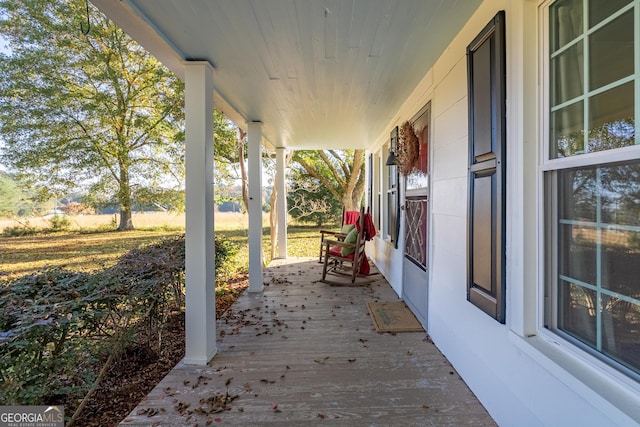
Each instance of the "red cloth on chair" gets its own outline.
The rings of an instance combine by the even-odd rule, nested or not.
[[[365,216],[365,239],[368,241],[372,239],[376,234],[376,230],[370,213],[366,213]]]
[[[357,224],[359,216],[359,211],[346,211],[344,214],[344,224]]]
[[[370,271],[370,267],[366,254],[364,254],[361,262],[360,269],[360,274],[365,275],[369,275]]]
[[[376,234],[376,230],[370,213],[365,213],[364,224],[365,229],[364,234],[365,240],[370,241]],[[356,211],[346,211],[344,215],[344,224],[354,224],[358,230],[360,212]],[[361,261],[360,270],[360,274],[365,275],[370,275],[370,266],[365,252]],[[334,246],[329,249],[329,254],[336,256],[341,256],[341,246]],[[354,254],[351,254],[345,258],[353,260]]]
[[[369,241],[376,235],[376,231],[375,227],[373,223],[372,217],[370,213],[365,213],[364,225],[365,229],[364,234],[365,240]],[[359,230],[359,222],[355,223],[357,229]]]
[[[372,215],[369,212],[365,213],[364,228],[365,226],[364,234],[365,240],[369,241],[376,235],[376,231],[375,226],[372,219]],[[365,252],[360,268],[360,273],[364,275],[370,275],[370,266]]]
[[[365,240],[370,241],[376,234],[376,230],[372,218],[371,214],[367,212],[364,218],[364,234]],[[370,275],[370,266],[367,257],[365,253],[361,262],[360,269],[360,274],[365,275]],[[358,228],[359,222],[358,220],[356,223],[356,228]]]

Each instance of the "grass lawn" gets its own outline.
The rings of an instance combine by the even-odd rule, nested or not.
[[[54,266],[63,267],[70,270],[87,272],[105,268],[114,264],[120,256],[130,250],[182,232],[182,230],[136,230],[124,232],[110,232],[80,233],[75,231],[19,237],[0,237],[0,279],[13,278],[36,271],[46,266]],[[319,234],[317,228],[299,227],[289,227],[288,232],[288,252],[291,257],[316,256],[319,246]],[[225,236],[239,247],[237,271],[246,271],[248,266],[247,230],[228,225],[223,229],[217,229],[215,233]],[[268,256],[270,247],[269,228],[264,228],[263,247],[265,256]]]

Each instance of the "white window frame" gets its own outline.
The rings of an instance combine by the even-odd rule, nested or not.
[[[557,260],[557,222],[554,213],[558,211],[555,202],[554,191],[557,187],[557,177],[554,172],[571,168],[601,165],[622,161],[640,160],[640,132],[636,132],[635,145],[611,150],[581,154],[562,158],[550,158],[550,112],[551,108],[549,88],[551,83],[549,70],[550,60],[550,35],[549,8],[557,0],[548,0],[540,3],[540,65],[539,72],[541,80],[539,97],[540,101],[540,121],[542,138],[538,171],[540,218],[538,225],[540,240],[539,244],[540,274],[538,309],[538,333],[548,340],[560,345],[571,354],[604,372],[629,387],[640,392],[640,375],[627,369],[615,368],[616,361],[605,362],[606,355],[595,356],[596,350],[589,350],[558,333],[545,326],[546,312],[551,309],[551,324],[556,323],[558,308],[553,294],[557,289],[557,282],[547,286],[551,277],[556,282]],[[607,22],[634,8],[634,42],[636,51],[634,68],[635,76],[615,83],[634,81],[635,115],[636,129],[640,124],[640,0],[634,0],[602,22]],[[588,15],[585,8],[583,16],[585,33],[597,30],[603,23],[589,30],[587,22]],[[614,86],[611,84],[582,96],[586,99]],[[585,53],[585,75],[588,73],[588,53]],[[545,292],[551,288],[549,302],[545,297]],[[588,117],[588,103],[585,103],[585,118]],[[547,188],[547,181],[553,182]],[[589,47],[585,45],[585,52]]]
[[[382,199],[383,211],[381,212],[383,227],[382,231],[383,239],[390,244],[397,244],[398,238],[397,225],[395,230],[396,234],[395,239],[393,239],[391,227],[390,219],[391,209],[397,210],[397,206],[391,206],[389,199],[390,194],[395,193],[397,199],[401,196],[399,195],[400,187],[400,178],[398,175],[396,170],[397,166],[391,166],[383,165],[384,170],[383,177],[384,181],[383,186]],[[388,157],[390,150],[390,144],[385,144],[383,148],[383,154],[382,159],[386,159]],[[390,185],[391,171],[396,172],[396,184],[394,190]],[[396,221],[399,221],[398,213],[396,211]]]
[[[381,228],[382,224],[381,217],[381,207],[382,209],[381,199],[382,195],[381,190],[382,170],[383,166],[382,165],[381,154],[382,150],[380,149],[373,154],[373,187],[372,192],[373,202],[371,207],[374,224],[377,230],[381,233]]]

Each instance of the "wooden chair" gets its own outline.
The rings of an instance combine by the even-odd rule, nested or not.
[[[355,225],[359,217],[359,211],[346,211],[343,206],[342,213],[341,227],[340,231],[323,230],[322,228],[320,231],[321,237],[319,253],[319,258],[318,262],[323,263],[323,258],[325,246],[324,243],[325,239],[329,236],[334,240],[343,241],[347,235],[344,231],[345,225]]]
[[[325,280],[327,273],[331,272],[351,276],[351,282],[354,283],[359,272],[362,261],[365,255],[365,223],[364,208],[361,208],[357,226],[357,233],[355,243],[346,242],[345,239],[340,240],[332,239],[323,239],[324,253],[324,259],[322,279]]]

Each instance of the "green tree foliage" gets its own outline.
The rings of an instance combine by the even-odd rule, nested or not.
[[[18,206],[20,198],[20,192],[15,182],[7,176],[0,174],[0,217],[12,217],[18,213]]]
[[[36,200],[33,193],[24,189],[22,183],[16,180],[13,175],[6,173],[0,173],[0,217],[12,217],[17,216],[21,217],[33,215],[39,215],[44,213],[53,206],[50,200]]]
[[[336,223],[340,224],[340,216],[342,212],[341,205],[341,201],[332,194],[326,186],[321,185],[319,181],[314,178],[298,178],[291,181],[289,190],[287,194],[287,202],[289,209],[289,214],[298,221],[309,221],[320,227],[327,224]]]
[[[316,151],[297,151],[293,157],[293,179],[300,183],[305,180],[311,180],[312,186],[320,186],[324,188],[320,191],[328,191],[348,210],[359,210],[364,195],[365,185],[364,150],[318,150]],[[311,187],[303,184],[302,187]]]
[[[237,127],[219,111],[214,110],[214,176],[215,184],[214,195],[216,203],[219,204],[226,202],[236,202],[240,200],[235,190],[235,187],[238,180],[246,184],[246,177],[241,168],[245,159],[246,140],[239,138],[239,131]],[[245,203],[244,208],[248,208]]]
[[[144,193],[143,188],[180,189],[184,173],[183,84],[176,77],[97,10],[91,6],[91,30],[86,36],[81,33],[79,24],[86,16],[84,2],[47,0],[0,0],[0,33],[9,42],[10,54],[0,54],[0,127],[6,146],[1,160],[44,198],[84,189],[97,201],[113,200],[119,204],[121,213],[119,230],[132,229],[131,210],[135,195]]]

